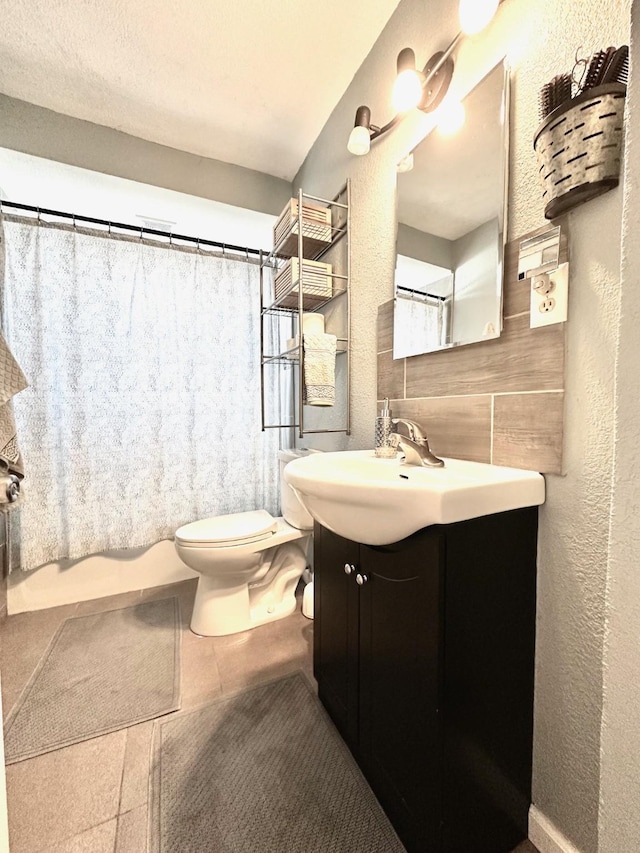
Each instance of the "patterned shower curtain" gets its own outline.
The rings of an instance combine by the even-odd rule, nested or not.
[[[5,221],[6,269],[4,292],[5,335],[32,386],[15,399],[15,415],[27,472],[21,510],[22,568],[26,570],[63,558],[76,558],[107,550],[146,546],[172,535],[179,525],[206,516],[260,508],[278,514],[277,431],[260,432],[259,268],[255,263],[94,232],[89,233],[7,217]]]

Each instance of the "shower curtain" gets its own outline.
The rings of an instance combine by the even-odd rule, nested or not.
[[[90,233],[6,217],[6,272],[3,298],[7,340],[32,385],[15,400],[15,415],[28,474],[21,511],[22,568],[26,570],[63,558],[77,558],[102,551],[148,545],[171,536],[179,525],[206,516],[260,508],[278,514],[277,432],[260,430],[259,268],[255,263],[95,232]]]

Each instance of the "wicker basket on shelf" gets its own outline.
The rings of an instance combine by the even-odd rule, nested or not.
[[[552,219],[618,185],[619,179],[623,133],[623,120],[626,86],[620,83],[611,83],[587,90],[554,110],[545,120],[536,133],[534,141],[545,205],[545,218]]]

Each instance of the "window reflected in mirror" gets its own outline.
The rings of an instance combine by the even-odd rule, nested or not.
[[[465,121],[455,131],[445,134],[437,126],[399,163],[397,253],[394,296],[394,334],[393,357],[398,358],[498,337],[502,326],[502,275],[505,227],[505,204],[508,136],[507,132],[508,74],[505,63],[500,63],[467,95],[458,113]]]

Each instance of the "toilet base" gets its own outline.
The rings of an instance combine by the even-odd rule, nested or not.
[[[269,562],[269,570],[257,581],[235,583],[225,576],[200,575],[190,626],[193,633],[203,636],[224,636],[244,631],[288,616],[295,612],[297,605],[295,590],[306,564],[305,552],[296,542],[290,542],[278,547]]]

